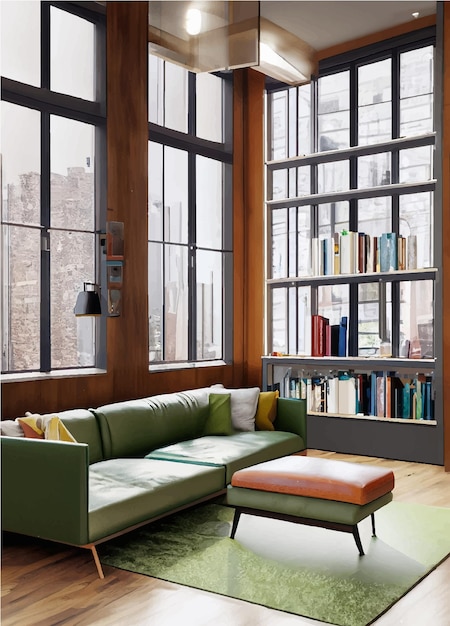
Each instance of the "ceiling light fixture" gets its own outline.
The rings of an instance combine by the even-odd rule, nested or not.
[[[196,0],[187,11],[188,2],[174,2],[149,0],[149,27],[148,31],[149,51],[162,58],[178,64],[193,72],[212,72],[238,69],[247,67],[255,69],[276,80],[291,85],[305,84],[317,70],[317,53],[311,46],[280,26],[260,16],[260,2],[253,1],[211,0]]]
[[[189,35],[193,36],[197,35],[201,32],[202,22],[202,14],[200,10],[193,8],[187,9],[185,21],[186,25],[186,31]]]

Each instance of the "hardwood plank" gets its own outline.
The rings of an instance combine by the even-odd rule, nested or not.
[[[255,605],[105,566],[105,580],[99,579],[90,552],[30,538],[6,534],[2,554],[2,626],[55,626],[63,623],[67,626],[122,626],[128,624],[135,626],[154,624],[158,626],[172,626],[182,618],[184,626],[203,626],[211,623],[217,626],[319,626],[320,622]],[[375,464],[393,469],[396,477],[395,500],[450,508],[450,474],[445,472],[444,467],[310,450],[307,455],[355,462]],[[375,622],[375,626],[422,625],[444,626],[448,625],[450,559],[447,559],[384,615]]]

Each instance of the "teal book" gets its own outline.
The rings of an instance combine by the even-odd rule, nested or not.
[[[394,271],[398,269],[397,240],[397,234],[392,232],[390,233],[382,233],[380,240],[380,272],[387,272]]]

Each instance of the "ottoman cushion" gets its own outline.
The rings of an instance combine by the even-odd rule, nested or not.
[[[360,505],[365,505],[392,491],[394,484],[394,476],[392,471],[369,465],[363,465],[341,461],[294,455],[269,461],[238,471],[233,474],[231,483],[232,487],[237,487],[290,495],[323,499]]]

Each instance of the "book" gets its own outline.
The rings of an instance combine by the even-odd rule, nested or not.
[[[311,316],[311,356],[325,356],[326,344],[326,327],[329,323],[329,320],[321,315],[315,314]]]
[[[338,356],[343,357],[347,356],[347,322],[348,318],[344,315],[341,319],[339,329],[338,355]]]
[[[343,230],[340,236],[340,274],[348,274],[352,273],[351,266],[352,268],[352,246],[351,237],[349,231]]]
[[[407,270],[417,269],[417,235],[409,235],[407,239]]]
[[[340,237],[339,233],[333,233],[333,250],[334,254],[333,265],[333,270],[335,275],[339,275],[341,273],[340,264]]]
[[[389,272],[397,270],[398,266],[397,255],[397,234],[392,232],[390,233],[382,233],[380,241],[380,272]]]
[[[356,407],[357,393],[355,379],[354,377],[347,374],[340,374],[338,380],[338,412],[343,414],[356,415]]]
[[[339,398],[338,394],[339,392],[338,382],[338,378],[335,376],[327,378],[327,413],[337,414],[339,411]]]

